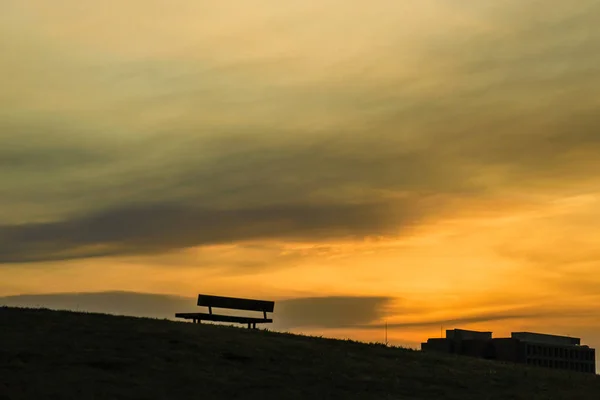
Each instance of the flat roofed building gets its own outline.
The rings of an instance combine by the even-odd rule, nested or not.
[[[492,338],[491,332],[482,332],[456,329],[446,331],[446,338],[432,338],[421,344],[421,350],[426,351],[435,351],[489,359],[519,363],[535,366],[557,369],[562,369],[580,372],[595,373],[595,349],[580,345],[581,340],[577,338],[528,332],[513,332],[509,338]]]
[[[579,346],[581,341],[580,338],[576,338],[567,336],[552,335],[528,332],[511,332],[511,338],[517,339],[522,341],[538,343],[543,343],[557,345],[574,346],[572,345]]]
[[[595,373],[595,349],[577,344],[568,345],[566,340],[557,340],[553,343],[549,338],[542,340],[533,339],[529,336],[519,336],[512,340],[517,340],[525,347],[521,350],[526,364],[551,368],[571,370],[581,372],[586,372]],[[558,336],[557,339],[562,339],[567,337]],[[580,344],[579,338],[567,338],[577,340]]]
[[[488,340],[492,338],[492,332],[485,332],[469,330],[457,329],[450,330],[446,330],[446,338],[453,340]]]

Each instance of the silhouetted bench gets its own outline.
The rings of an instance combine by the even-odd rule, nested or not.
[[[200,321],[206,321],[229,322],[235,323],[248,324],[248,328],[256,328],[256,323],[273,323],[272,319],[267,318],[267,312],[273,313],[274,309],[274,301],[268,301],[207,295],[199,294],[197,305],[200,306],[208,307],[209,313],[176,313],[174,317],[191,320],[195,323],[200,323]],[[263,318],[237,316],[213,314],[212,308],[220,308],[251,311],[258,311],[263,313]]]

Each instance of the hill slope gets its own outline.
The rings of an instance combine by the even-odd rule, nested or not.
[[[395,348],[346,341],[322,339],[213,325],[197,325],[160,320],[32,309],[0,308],[0,399],[179,399],[197,398],[210,399],[468,399],[600,399],[600,376],[537,369],[474,359],[435,355]]]

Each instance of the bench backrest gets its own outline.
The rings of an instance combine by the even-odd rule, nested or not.
[[[232,309],[253,311],[270,312],[274,312],[274,301],[270,301],[249,299],[207,295],[200,294],[198,297],[198,301],[197,305],[201,306]]]

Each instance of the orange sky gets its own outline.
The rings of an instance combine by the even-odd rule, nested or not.
[[[294,326],[293,331],[369,340],[383,340],[382,322],[388,321],[392,342],[412,345],[440,333],[440,326],[492,330],[498,336],[522,329],[583,337],[583,342],[600,348],[600,254],[596,247],[600,237],[600,107],[599,4],[590,0],[577,2],[506,1],[493,5],[474,0],[376,1],[352,3],[330,0],[314,5],[299,1],[222,2],[206,4],[185,0],[174,4],[166,0],[84,3],[77,1],[8,0],[0,4],[0,53],[0,95],[0,296],[55,293],[123,291],[192,297],[200,292],[276,299],[329,298],[365,299],[365,317],[351,326]]]

